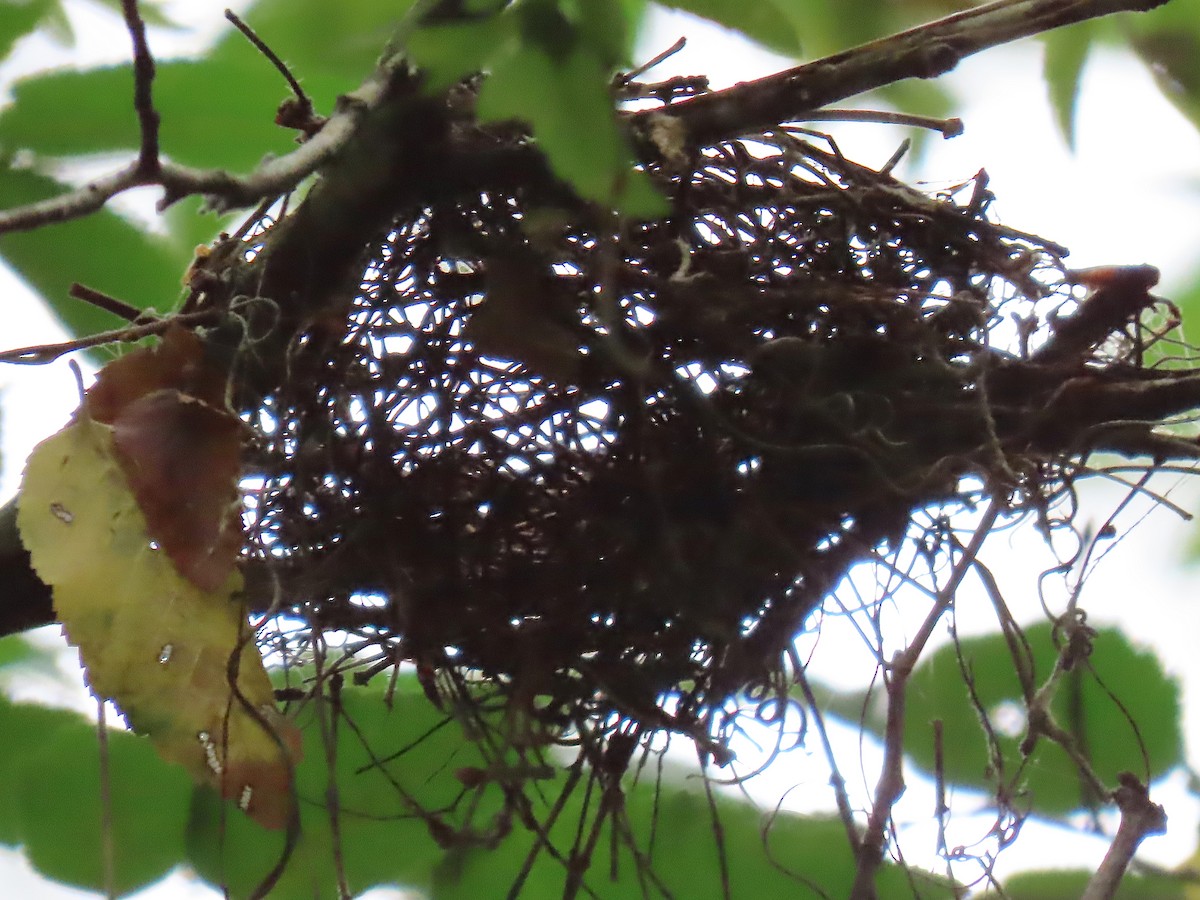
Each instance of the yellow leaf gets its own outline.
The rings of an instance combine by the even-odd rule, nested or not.
[[[164,551],[148,539],[146,521],[113,452],[113,428],[83,415],[37,447],[26,465],[19,502],[18,527],[39,577],[52,587],[55,610],[71,643],[77,646],[93,692],[116,703],[135,732],[147,735],[164,758],[183,764],[196,779],[212,785],[267,827],[283,827],[292,813],[292,768],[299,751],[299,733],[276,711],[272,687],[236,597],[242,576],[235,570],[217,590],[205,591],[180,575]],[[228,665],[237,653],[237,692],[232,691]]]

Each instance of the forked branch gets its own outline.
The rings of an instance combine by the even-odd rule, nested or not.
[[[893,808],[905,789],[903,770],[905,738],[905,704],[909,679],[937,625],[951,606],[964,578],[973,566],[984,541],[991,532],[1001,514],[1000,503],[992,502],[983,514],[968,544],[963,548],[946,582],[938,592],[921,626],[907,647],[895,655],[884,673],[887,707],[883,765],[865,830],[859,843],[856,875],[850,896],[852,900],[875,900],[874,879],[883,861],[883,852]]]
[[[1000,0],[758,80],[674,103],[667,112],[683,124],[686,143],[696,146],[802,118],[823,106],[900,80],[935,77],[953,69],[963,58],[988,48],[1070,24],[1123,11],[1145,11],[1161,5],[1168,0]],[[288,191],[319,170],[356,138],[366,113],[389,101],[388,85],[405,66],[400,55],[389,55],[360,87],[340,97],[334,111],[322,128],[293,152],[267,161],[243,176],[216,169],[199,169],[161,161],[158,154],[158,114],[153,107],[151,91],[154,69],[136,0],[121,0],[134,46],[135,105],[143,135],[138,159],[119,170],[63,195],[0,213],[0,234],[83,217],[102,208],[112,198],[137,186],[161,186],[160,210],[190,195],[202,195],[219,210],[247,206]],[[637,128],[662,111],[647,111],[630,117]]]
[[[145,27],[135,0],[122,0],[122,7],[134,47],[134,106],[142,135],[137,159],[116,171],[56,197],[0,212],[0,233],[27,230],[84,217],[104,207],[114,197],[136,187],[157,186],[164,190],[157,205],[160,212],[187,196],[202,195],[217,209],[224,210],[251,205],[263,199],[284,194],[321,168],[351,140],[363,115],[380,104],[391,80],[401,66],[399,60],[385,61],[360,87],[338,98],[334,112],[321,128],[295,150],[283,156],[267,159],[246,175],[235,175],[221,169],[199,169],[161,160],[159,153],[158,129],[160,117],[153,104],[152,88],[156,69],[145,38]]]
[[[1135,776],[1127,772],[1118,775],[1119,786],[1112,796],[1121,813],[1120,825],[1107,853],[1081,896],[1081,900],[1109,900],[1114,897],[1125,872],[1139,845],[1147,836],[1165,833],[1167,819],[1163,807],[1150,800],[1148,790]]]

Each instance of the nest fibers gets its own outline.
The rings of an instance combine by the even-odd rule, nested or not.
[[[1055,245],[989,222],[986,175],[932,197],[844,157],[828,141],[797,128],[783,128],[703,149],[686,168],[648,165],[670,202],[670,217],[649,223],[618,221],[531,191],[476,191],[396,210],[392,226],[368,247],[348,315],[298,337],[289,350],[287,379],[257,410],[251,550],[284,582],[293,648],[305,646],[310,629],[346,631],[363,677],[405,661],[414,662],[434,695],[471,687],[518,710],[547,743],[586,736],[587,752],[620,774],[639,739],[665,731],[688,736],[719,762],[729,758],[727,706],[739,696],[785,696],[787,656],[797,633],[853,565],[907,539],[938,543],[912,516],[996,498],[1009,509],[1045,509],[1093,449],[1189,456],[1195,452],[1098,399],[1110,385],[1148,382],[1143,352],[1158,336],[1137,324],[1154,277],[1148,268],[1117,274],[1125,292],[1101,325],[1057,333],[1080,318]]]

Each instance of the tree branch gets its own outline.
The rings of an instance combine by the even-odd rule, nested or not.
[[[21,542],[16,522],[17,499],[13,498],[0,509],[0,597],[0,636],[16,633],[51,623],[56,620],[52,605],[50,588],[37,577],[32,568],[29,554]]]
[[[1118,775],[1119,786],[1112,796],[1121,813],[1120,825],[1106,855],[1081,896],[1081,900],[1112,900],[1125,872],[1139,845],[1147,836],[1165,833],[1167,820],[1163,806],[1151,802],[1147,788],[1131,773],[1125,772]]]
[[[326,164],[348,144],[366,115],[382,101],[398,65],[385,64],[357,89],[338,98],[334,111],[321,130],[295,150],[281,157],[267,159],[244,177],[217,169],[198,169],[167,162],[157,162],[157,153],[154,148],[156,164],[148,170],[143,164],[149,149],[157,147],[157,137],[148,137],[146,117],[142,117],[143,133],[140,159],[117,171],[57,197],[0,212],[0,233],[28,230],[85,216],[100,209],[112,198],[135,187],[161,186],[164,193],[157,205],[160,212],[189,195],[204,195],[217,211],[252,205],[262,199],[286,193]]]
[[[949,72],[964,58],[985,49],[1067,25],[1123,11],[1145,11],[1162,5],[1169,0],[998,0],[792,69],[723,90],[682,100],[667,107],[632,113],[633,120],[645,129],[658,116],[668,115],[682,124],[688,146],[701,146],[739,135],[776,127],[779,123],[804,119],[806,114],[829,104],[908,78],[933,78]]]
[[[136,168],[139,173],[150,178],[154,177],[160,169],[159,149],[159,135],[160,117],[153,104],[152,85],[155,74],[155,65],[147,43],[145,25],[140,13],[137,0],[122,0],[122,12],[132,40],[134,53],[133,64],[135,81],[134,98],[134,107],[138,117],[141,135],[141,146]]]

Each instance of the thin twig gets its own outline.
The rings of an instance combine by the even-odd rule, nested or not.
[[[81,300],[112,314],[130,323],[134,323],[144,315],[144,311],[121,300],[77,282],[74,282],[68,290],[68,295],[75,299]]]
[[[269,895],[284,872],[298,844],[301,833],[301,816],[296,784],[295,762],[291,750],[278,730],[267,718],[262,711],[245,696],[240,685],[240,668],[245,648],[255,641],[256,632],[243,617],[239,629],[239,637],[226,662],[226,679],[231,699],[227,702],[221,737],[222,743],[221,760],[229,761],[229,722],[235,703],[249,716],[275,747],[286,769],[289,804],[284,843],[275,864],[250,895],[251,900],[261,900]],[[223,789],[228,775],[228,766],[223,766],[221,776]]]
[[[112,900],[117,897],[115,867],[115,841],[113,817],[110,752],[106,719],[105,699],[97,695],[97,733],[99,756],[99,779],[101,814],[101,849],[105,898]]]
[[[802,692],[818,733],[830,772],[830,784],[834,792],[837,809],[847,836],[847,840],[853,852],[857,853],[859,848],[859,831],[853,817],[853,811],[846,788],[845,778],[841,775],[822,712],[819,708],[816,697],[803,669],[796,668],[796,681]]]
[[[132,39],[134,55],[133,62],[135,84],[134,95],[134,107],[138,117],[141,135],[141,144],[136,170],[143,176],[153,178],[160,170],[159,145],[160,117],[153,104],[152,85],[155,74],[155,65],[146,38],[144,21],[141,16],[137,0],[122,0],[122,10],[126,25]]]
[[[896,653],[884,673],[887,708],[884,747],[884,760],[873,803],[859,849],[857,870],[850,900],[868,900],[875,897],[874,878],[881,863],[892,809],[904,790],[903,765],[907,682],[936,626],[953,602],[958,589],[999,517],[1001,509],[1000,502],[992,501],[983,514],[974,531],[970,542],[964,547],[946,582],[938,592],[937,598],[922,624],[905,650]]]
[[[296,98],[301,104],[311,110],[312,104],[310,99],[286,64],[258,35],[253,29],[231,10],[227,8],[223,11],[225,18],[229,21],[269,60],[285,79]]]
[[[703,780],[705,798],[708,806],[719,871],[721,888],[721,897],[725,900],[730,900],[732,893],[728,860],[727,845],[724,827],[720,817],[720,813],[710,779],[706,777]],[[702,770],[708,767],[703,752],[698,752]]]
[[[0,352],[0,363],[39,365],[49,363],[68,353],[106,344],[135,341],[165,332],[172,324],[187,326],[210,324],[218,320],[221,314],[218,310],[207,310],[199,312],[172,316],[159,319],[64,342],[40,345],[33,345]]]
[[[681,36],[669,47],[631,71],[618,76],[616,83],[620,86],[627,84],[640,77],[650,70],[656,67],[674,55],[683,50],[686,45],[686,37]]]
[[[943,137],[948,139],[962,135],[964,128],[962,119],[956,117],[940,118],[883,110],[851,109],[832,109],[826,108],[804,114],[802,121],[810,122],[825,121],[840,121],[888,124],[922,128],[941,133]]]
[[[933,737],[934,753],[935,804],[934,815],[938,827],[937,852],[947,861],[947,876],[952,878],[953,873],[949,866],[949,849],[946,836],[947,815],[951,812],[946,800],[946,783],[944,761],[944,721],[936,718],[931,724]]]
[[[322,631],[318,628],[310,638],[315,666],[315,685],[313,693],[313,701],[325,758],[327,778],[324,798],[329,827],[332,853],[339,900],[348,900],[351,896],[346,873],[342,839],[341,816],[341,803],[336,771],[338,747],[337,727],[340,717],[340,693],[342,677],[338,672],[329,677],[324,669],[328,648]],[[329,683],[330,701],[333,708],[332,716],[325,707],[325,693],[327,678]]]

